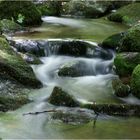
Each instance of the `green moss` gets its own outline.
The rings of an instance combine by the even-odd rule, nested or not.
[[[136,66],[132,74],[131,84],[132,94],[139,98],[140,98],[140,64]]]
[[[121,54],[117,54],[116,58],[114,60],[114,64],[116,67],[116,73],[121,77],[129,76],[131,75],[133,70],[140,62],[140,54],[138,53],[119,53]]]
[[[31,25],[37,25],[41,24],[41,16],[40,12],[39,12],[34,4],[30,1],[21,1],[23,0],[15,1],[9,1],[3,0],[1,1],[0,2],[0,11],[3,11],[0,14],[0,19],[9,19],[13,18],[15,22],[17,22],[19,17],[19,13],[20,14],[24,17],[23,23],[20,24],[28,26]]]
[[[1,67],[0,72],[0,74],[7,75],[13,78],[19,82],[25,85],[31,87],[35,87],[33,88],[41,86],[41,84],[36,78],[31,67],[15,52],[13,50],[9,45],[7,41],[3,38],[0,38],[0,69]]]
[[[138,23],[138,22],[140,19],[140,3],[132,3],[134,4],[130,4],[121,8],[117,10],[117,12],[112,14],[108,16],[108,19],[112,21],[125,23],[125,24],[129,25],[133,25],[137,23]]]
[[[123,51],[136,52],[140,52],[140,24],[136,25],[128,30],[126,33],[125,37],[123,38],[123,42],[120,48],[119,47],[119,51]]]

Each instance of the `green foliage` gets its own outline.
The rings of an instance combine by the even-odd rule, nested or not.
[[[131,84],[132,94],[139,98],[140,98],[140,64],[136,66],[132,74]]]
[[[21,24],[24,22],[25,18],[26,17],[21,14],[18,14],[18,17],[17,22]]]
[[[9,19],[13,18],[16,23],[19,18],[20,18],[20,22],[22,18],[23,22],[20,24],[28,26],[31,25],[36,25],[41,24],[41,16],[40,12],[39,12],[34,4],[30,1],[21,1],[23,0],[15,1],[7,1],[4,0],[0,1],[0,11],[3,11],[0,14],[0,19]],[[24,21],[23,19],[24,16]]]

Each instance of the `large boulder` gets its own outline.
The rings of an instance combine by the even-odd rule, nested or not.
[[[136,66],[132,74],[131,83],[132,94],[137,97],[140,98],[140,64]]]
[[[123,84],[121,80],[117,79],[116,79],[112,81],[112,86],[114,90],[114,94],[119,97],[127,97],[129,95],[130,91],[130,87],[127,85]]]
[[[140,13],[140,9],[139,6],[140,8],[140,3],[132,3],[134,4],[130,4],[123,7],[117,10],[118,11],[108,16],[108,19],[112,21],[126,23],[124,24],[130,25],[134,25],[138,23],[140,18],[140,14],[138,13]]]
[[[19,82],[20,83],[29,87],[37,88],[41,86],[41,82],[37,80],[33,71],[31,67],[15,52],[14,51],[9,45],[5,38],[0,38],[0,75],[4,75]]]
[[[140,62],[140,53],[134,52],[136,53],[132,52],[127,52],[125,53],[121,53],[117,54],[116,58],[114,60],[114,64],[116,68],[116,73],[121,77],[126,77],[131,76],[133,70]]]
[[[34,4],[30,1],[21,1],[23,0],[15,1],[9,1],[4,0],[0,1],[0,11],[3,11],[0,14],[0,19],[10,19],[11,21],[11,17],[14,21],[26,26],[36,25],[40,25],[42,21],[41,20],[41,16],[40,12],[39,12]]]
[[[75,107],[79,106],[79,102],[77,101],[76,100],[72,95],[70,95],[61,88],[59,87],[54,87],[54,88],[51,95],[50,96],[48,100],[51,104],[53,104],[57,106],[64,106],[71,107]]]
[[[88,66],[85,62],[81,61],[72,61],[68,62],[61,66],[58,71],[58,75],[61,76],[65,76],[76,77],[88,75],[94,75],[95,73],[92,68],[93,67]]]

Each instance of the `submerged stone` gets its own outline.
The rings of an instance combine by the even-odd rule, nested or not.
[[[76,100],[72,95],[70,95],[61,88],[59,87],[54,87],[54,88],[51,95],[50,96],[48,100],[51,104],[53,104],[57,106],[64,106],[71,107],[75,107],[79,106],[79,102],[77,101]]]
[[[72,62],[68,62],[61,66],[58,71],[58,75],[61,76],[65,76],[76,77],[88,75],[93,75],[95,74],[93,70],[92,71],[92,67],[88,66],[87,64],[82,61],[70,61]]]

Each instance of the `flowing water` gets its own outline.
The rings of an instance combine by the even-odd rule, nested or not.
[[[123,103],[127,102],[140,104],[140,101],[133,97],[129,97],[123,100],[113,95],[113,91],[111,85],[111,80],[117,77],[114,73],[111,66],[114,58],[114,53],[110,51],[108,52],[113,56],[109,59],[105,59],[98,57],[88,58],[80,57],[64,56],[57,54],[55,49],[52,54],[51,52],[44,57],[40,58],[43,64],[37,65],[31,65],[37,77],[43,84],[43,88],[36,90],[31,91],[29,95],[33,102],[24,106],[18,110],[0,114],[0,138],[21,139],[63,139],[91,139],[102,138],[106,139],[111,138],[115,139],[118,138],[140,138],[140,128],[139,126],[140,122],[139,118],[130,117],[113,117],[105,115],[100,115],[96,123],[96,127],[93,127],[93,121],[89,121],[88,123],[82,124],[75,122],[75,124],[70,124],[64,123],[60,121],[52,119],[52,113],[46,113],[35,115],[23,115],[23,113],[30,112],[34,112],[54,109],[66,111],[71,111],[76,113],[80,108],[57,107],[52,105],[47,102],[47,99],[50,95],[53,89],[56,85],[61,87],[70,94],[71,94],[78,100],[82,102],[91,102],[95,101],[98,103]],[[99,20],[82,20],[59,18],[51,17],[49,18],[44,18],[45,21],[42,26],[38,28],[34,28],[34,30],[39,31],[32,34],[23,34],[18,38],[48,38],[65,38],[76,38],[77,32],[81,34],[81,38],[86,40],[86,36],[90,40],[100,41],[108,34],[111,34],[110,28],[112,28],[112,33],[122,31],[127,28],[114,23],[105,22],[105,23]],[[86,65],[86,69],[90,69],[93,73],[93,74],[80,77],[62,77],[58,76],[58,71],[61,66],[65,63],[71,62],[72,61],[83,61]],[[85,114],[93,119],[95,116],[94,112],[89,110],[84,110]],[[91,25],[87,32],[89,31],[88,35],[82,33],[86,30],[88,25]],[[94,36],[91,37],[92,31]],[[107,34],[107,29],[109,31]]]
[[[23,38],[30,39],[28,38],[37,39],[41,39],[60,38],[70,38],[87,40],[96,42],[100,42],[104,40],[107,37],[111,35],[116,33],[121,32],[127,29],[128,27],[124,25],[117,23],[107,21],[109,20],[101,19],[75,19],[67,18],[49,17],[43,17],[42,20],[44,21],[42,25],[43,26],[41,26],[37,28],[31,28],[32,32],[28,33],[19,33],[15,36],[18,38]]]

